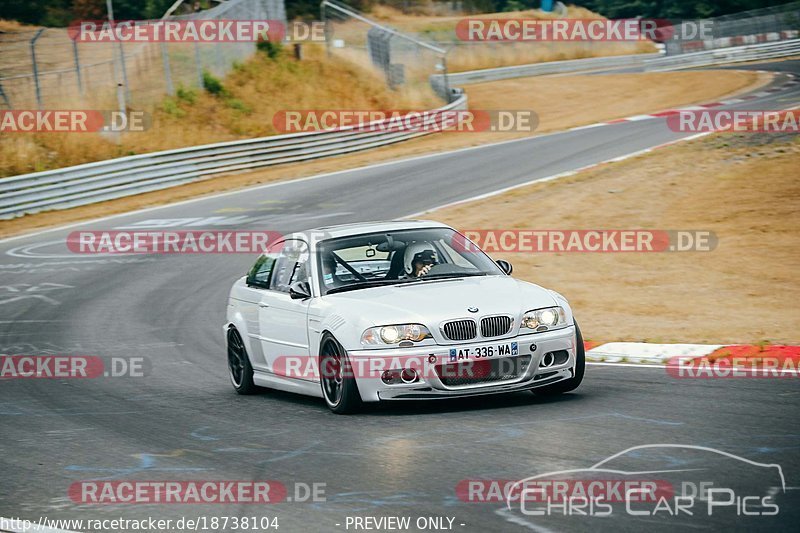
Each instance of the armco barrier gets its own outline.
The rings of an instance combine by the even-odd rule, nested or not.
[[[800,39],[791,40],[718,49],[668,56],[645,62],[645,71],[663,71],[731,63],[770,59],[800,55]]]
[[[766,43],[666,56],[659,54],[640,54],[560,61],[496,68],[449,74],[449,82],[451,86],[513,78],[552,74],[587,72],[623,67],[634,69],[640,68],[649,71],[661,71],[737,62],[786,57],[800,54],[800,39]],[[431,84],[441,83],[441,75],[434,75]]]
[[[254,139],[205,145],[125,157],[47,171],[0,179],[0,220],[47,210],[62,209],[163,189],[199,180],[211,175],[234,172],[274,165],[354,152],[388,144],[424,135],[429,132],[401,131],[356,131],[352,127],[328,131],[272,136]],[[462,94],[451,103],[437,110],[467,110],[467,97]]]
[[[658,52],[651,54],[639,54],[590,58],[547,62],[462,72],[448,74],[448,78],[450,86],[506,79],[551,74],[556,74],[624,67],[635,67],[642,66],[647,60],[662,57]],[[441,75],[433,75],[432,83],[437,83]]]
[[[348,153],[401,141],[426,134],[422,132],[393,131],[359,132],[343,130],[286,135],[200,146],[126,157],[60,169],[0,179],[0,220],[25,214],[54,209],[63,209],[162,189],[199,180],[211,175],[234,172],[279,164]],[[800,39],[768,43],[668,56],[649,54],[595,58],[498,68],[452,74],[449,81],[450,86],[534,75],[588,71],[620,67],[640,67],[647,71],[669,70],[800,55]],[[467,98],[461,93],[456,100],[439,110],[467,109]],[[434,85],[440,80],[432,79]]]

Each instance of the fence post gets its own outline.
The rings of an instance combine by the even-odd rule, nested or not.
[[[198,83],[198,86],[201,90],[203,87],[203,79],[202,64],[198,45],[196,41],[194,41],[194,51],[196,71]]]
[[[46,29],[40,29],[30,41],[30,47],[35,88],[36,99],[38,108],[42,109],[43,105],[42,104],[41,90],[39,76],[35,47],[36,42],[45,30]]]
[[[0,81],[0,98],[2,98],[8,108],[9,109],[13,109],[13,107],[11,103],[3,89],[2,83]]]
[[[447,52],[441,56],[442,69],[443,71],[443,76],[445,92],[445,100],[447,104],[451,103],[451,96],[447,64]]]
[[[126,99],[127,101],[131,101],[131,96],[130,89],[128,81],[126,64],[122,42],[123,41],[118,41],[118,45],[120,60],[120,64],[122,73],[122,77]]]
[[[326,17],[325,0],[320,5],[320,18],[323,25],[323,28],[325,39],[326,55],[330,57],[331,55],[331,47],[328,23]]]
[[[84,92],[83,87],[80,60],[79,57],[79,53],[77,44],[77,40],[72,39],[73,52],[76,74],[77,83],[80,95],[84,97]]]
[[[120,81],[120,76],[118,75],[116,55],[112,52],[112,63],[114,70],[115,81],[117,85],[117,98],[120,112],[125,113],[127,109],[126,101],[127,77],[124,66],[124,56],[120,41],[118,49],[120,53],[120,58],[123,62],[122,69],[122,84]],[[113,28],[114,24],[114,17],[112,0],[106,0],[107,14],[110,26]],[[122,86],[124,82],[125,87]]]
[[[162,41],[160,44],[165,81],[167,92],[170,96],[174,96],[175,92],[172,80],[171,73],[169,57],[166,43]]]

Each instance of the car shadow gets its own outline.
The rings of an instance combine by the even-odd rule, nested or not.
[[[383,402],[376,404],[365,404],[362,415],[371,416],[409,416],[432,415],[450,413],[495,410],[528,406],[569,403],[582,401],[587,398],[579,393],[570,393],[557,396],[537,396],[528,391],[522,392],[489,395],[455,399],[442,399],[422,401],[408,400],[389,402]]]
[[[387,401],[376,403],[365,403],[359,412],[348,416],[414,416],[477,411],[495,410],[528,406],[572,403],[587,400],[587,396],[580,391],[553,396],[539,396],[527,391],[511,393],[501,393],[482,396],[448,399]],[[269,389],[265,389],[256,395],[238,398],[244,401],[248,399],[266,399],[277,402],[324,411],[329,411],[323,399],[290,392]]]

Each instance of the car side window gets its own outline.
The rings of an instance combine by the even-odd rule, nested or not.
[[[248,273],[246,280],[248,285],[266,289],[269,287],[270,279],[276,259],[273,255],[265,254],[260,256]]]
[[[289,292],[289,288],[294,282],[307,280],[308,276],[306,266],[308,258],[307,247],[305,243],[301,241],[287,241],[284,246],[282,251],[276,261],[270,289],[281,292]]]

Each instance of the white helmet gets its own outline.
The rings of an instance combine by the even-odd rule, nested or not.
[[[414,242],[407,246],[404,253],[404,266],[406,274],[411,275],[414,269],[413,264],[415,260],[432,261],[432,264],[437,264],[437,254],[434,248],[428,242]]]

